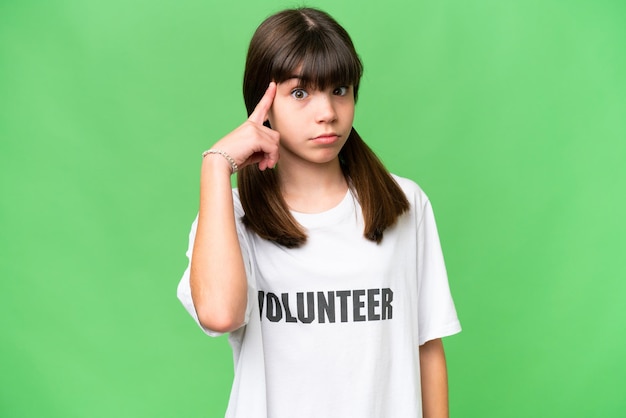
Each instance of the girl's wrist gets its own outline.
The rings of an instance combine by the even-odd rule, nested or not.
[[[202,172],[206,172],[214,175],[227,174],[229,178],[233,173],[233,168],[230,162],[226,158],[221,155],[217,153],[208,153],[207,155],[203,154],[202,167]]]
[[[234,159],[227,153],[219,149],[212,148],[203,152],[202,155],[203,159],[204,159],[208,156],[216,155],[220,155],[222,157],[229,163],[231,170],[231,174],[235,174],[238,170],[238,166]]]

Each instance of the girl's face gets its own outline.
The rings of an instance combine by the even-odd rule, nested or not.
[[[321,90],[301,87],[301,80],[298,75],[278,84],[272,107],[269,112],[268,117],[272,128],[280,133],[280,159],[294,159],[303,162],[323,164],[336,159],[341,149],[345,143],[352,128],[355,104],[352,86],[336,86]]]

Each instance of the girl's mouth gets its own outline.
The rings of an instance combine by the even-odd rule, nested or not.
[[[340,136],[333,132],[331,133],[325,133],[313,138],[312,140],[318,143],[325,144],[329,144],[333,143],[337,141],[339,137]]]

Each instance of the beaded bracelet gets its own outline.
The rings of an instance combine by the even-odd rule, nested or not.
[[[205,157],[209,154],[218,154],[224,157],[229,163],[231,167],[231,173],[233,174],[237,172],[238,170],[238,166],[232,157],[223,151],[215,149],[210,149],[208,150],[203,152],[202,155],[203,159]]]

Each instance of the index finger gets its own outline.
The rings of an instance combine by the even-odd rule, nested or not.
[[[247,120],[260,124],[262,124],[267,120],[267,116],[270,109],[272,105],[276,92],[277,86],[273,80],[269,85],[265,93],[257,105],[252,113]]]

